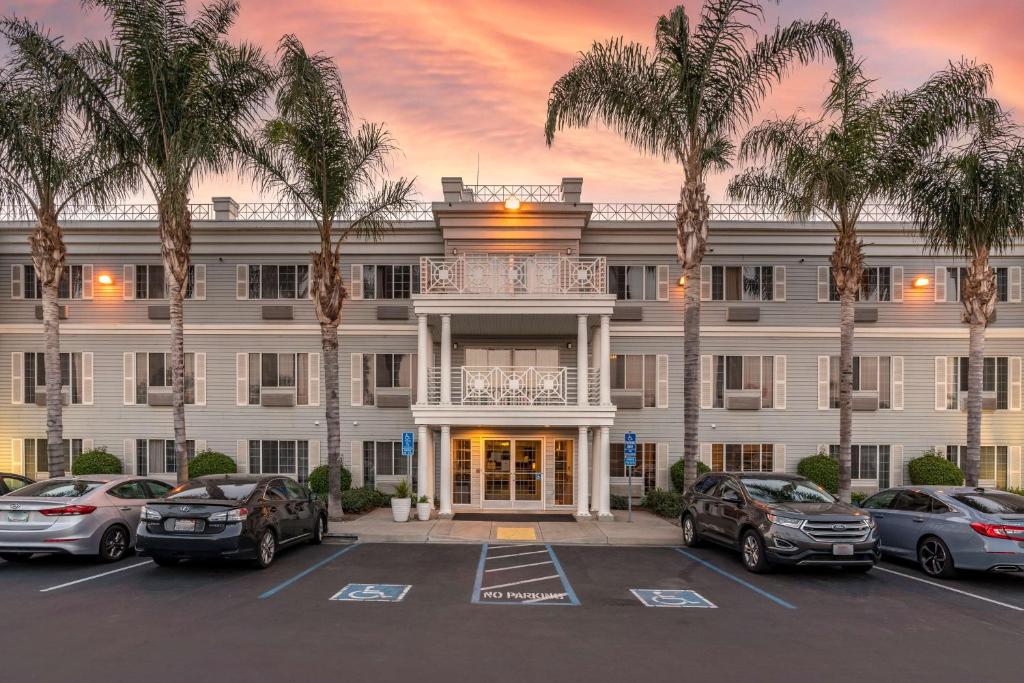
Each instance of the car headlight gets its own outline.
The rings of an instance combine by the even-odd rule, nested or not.
[[[160,514],[155,510],[144,505],[141,509],[141,519],[147,521],[160,521],[162,518]]]
[[[873,517],[869,515],[866,518],[866,525],[868,529],[873,529],[877,526],[875,521]]]
[[[768,513],[767,516],[768,520],[773,524],[797,529],[801,528],[804,523],[804,520],[786,517],[772,513]]]

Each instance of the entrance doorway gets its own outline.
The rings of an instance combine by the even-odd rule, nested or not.
[[[543,441],[538,439],[485,439],[483,443],[483,493],[482,502],[484,507],[526,509],[543,509]]]

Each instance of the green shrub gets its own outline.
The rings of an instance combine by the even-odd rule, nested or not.
[[[812,481],[832,494],[837,494],[839,486],[839,468],[838,461],[823,452],[803,459],[798,464],[797,471],[800,475]]]
[[[189,461],[189,477],[195,477],[219,474],[232,474],[237,472],[237,467],[235,461],[227,455],[219,452],[207,450],[199,453]]]
[[[624,510],[628,509],[628,501],[626,496],[611,494],[610,497],[610,507],[614,510]]]
[[[680,459],[670,467],[670,476],[673,486],[676,491],[681,493],[685,491],[684,480],[685,460]],[[696,464],[698,477],[711,471],[707,465],[698,460]]]
[[[308,479],[308,485],[315,495],[323,499],[327,499],[329,492],[329,465],[321,465],[312,470]],[[351,489],[351,472],[341,465],[341,488],[342,492]]]
[[[642,501],[641,505],[653,513],[663,517],[672,518],[678,518],[682,510],[682,494],[675,491],[668,491],[656,488],[647,492]]]
[[[360,514],[378,507],[384,507],[390,505],[390,496],[372,488],[363,487],[345,490],[341,495],[341,500],[343,512],[349,513]]]
[[[943,457],[938,456],[934,451],[928,451],[920,457],[911,460],[908,464],[908,470],[911,483],[915,485],[951,485],[955,486],[964,484],[964,474],[956,464]]]
[[[122,474],[122,468],[121,461],[102,447],[84,452],[74,458],[71,472],[74,476],[101,474]]]
[[[411,498],[411,488],[408,479],[401,479],[395,486],[394,497],[400,499]]]

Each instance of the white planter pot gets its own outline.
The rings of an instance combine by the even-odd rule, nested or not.
[[[427,521],[430,519],[431,509],[431,503],[417,503],[416,507],[417,513],[417,518],[421,521]]]
[[[391,498],[391,506],[393,514],[393,518],[395,522],[408,522],[411,510],[411,498]]]

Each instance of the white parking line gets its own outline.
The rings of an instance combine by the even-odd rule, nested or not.
[[[149,560],[98,574],[73,581],[46,588],[40,590],[40,592],[48,592],[67,587],[88,581],[142,566],[152,564],[152,560]]]
[[[551,579],[555,579],[560,578],[558,574],[514,582],[487,587],[479,589],[482,591],[487,591],[530,583],[543,581]]]
[[[560,599],[568,595],[565,593],[554,593],[556,594],[545,595],[541,597],[527,600],[526,600],[521,604],[533,604],[555,599]]]
[[[897,571],[877,566],[874,570],[888,573],[939,588],[986,602],[1018,611],[1024,612],[1024,607],[1014,605],[1002,602],[989,598],[945,585],[918,577],[913,576]]]
[[[540,551],[535,551],[520,553],[502,555],[494,556],[487,556],[486,559],[488,560],[499,559],[522,556],[526,555],[539,554],[549,552],[546,550],[538,550]]]
[[[485,572],[495,572],[519,569],[538,566],[554,564],[550,560],[548,561],[533,563],[504,567],[489,569],[485,570]]]

